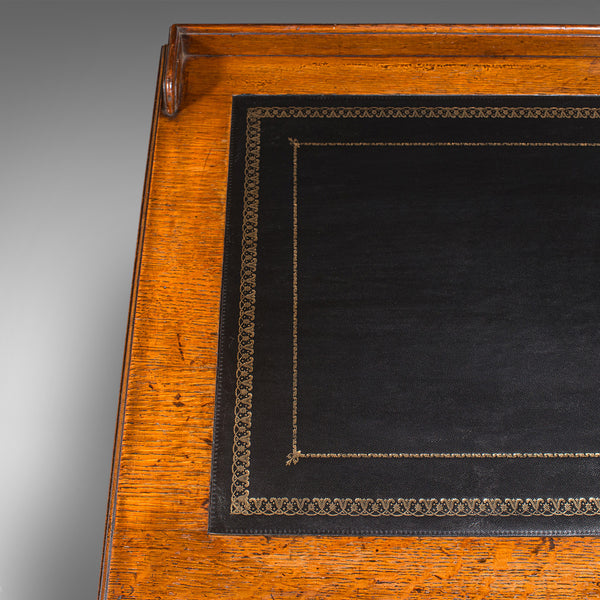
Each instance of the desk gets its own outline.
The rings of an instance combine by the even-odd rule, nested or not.
[[[267,598],[593,598],[600,595],[600,580],[595,563],[600,559],[600,545],[595,538],[541,538],[289,537],[207,535],[207,523],[231,100],[234,94],[599,94],[599,28],[567,26],[292,26],[174,26],[162,55],[152,129],[131,302],[100,589],[100,600],[134,599]]]

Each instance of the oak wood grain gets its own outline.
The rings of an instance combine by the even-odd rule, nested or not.
[[[155,107],[131,303],[99,599],[104,600],[348,598],[430,598],[479,599],[600,598],[600,541],[595,538],[427,538],[211,536],[206,533],[217,349],[217,336],[232,95],[243,93],[462,94],[598,94],[600,90],[599,27],[503,26],[337,26],[288,26],[182,26],[180,41],[185,64],[179,73],[164,71],[181,90],[173,117],[161,112],[159,96]]]

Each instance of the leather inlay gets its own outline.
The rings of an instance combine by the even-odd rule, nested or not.
[[[210,531],[253,533],[463,533],[551,531],[596,531],[600,500],[594,479],[600,467],[595,408],[600,387],[595,359],[599,344],[600,211],[594,174],[599,165],[600,113],[596,98],[460,97],[240,96],[234,99],[215,431],[212,482]]]

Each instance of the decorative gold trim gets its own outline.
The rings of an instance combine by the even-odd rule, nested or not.
[[[259,169],[261,120],[253,116],[252,111],[248,111],[247,122],[242,239],[238,333],[238,344],[235,399],[235,417],[233,451],[231,512],[238,512],[240,506],[247,504],[249,495],[250,443],[253,371],[255,299],[257,252]]]
[[[289,138],[293,148],[293,283],[293,393],[292,397],[293,427],[292,452],[287,455],[286,466],[297,464],[301,458],[338,459],[343,458],[362,459],[366,458],[419,459],[431,458],[452,459],[475,458],[481,459],[514,458],[600,458],[600,452],[427,452],[385,452],[368,453],[358,452],[324,453],[304,452],[298,449],[297,438],[298,427],[297,422],[298,398],[297,383],[298,379],[297,354],[297,302],[297,233],[298,221],[297,214],[298,192],[297,188],[298,174],[298,150],[301,146],[316,147],[480,147],[598,147],[600,143],[524,142],[307,142]]]
[[[303,106],[273,107],[254,107],[248,109],[248,114],[257,119],[266,118],[432,118],[436,119],[451,118],[585,118],[600,118],[600,108],[592,107],[433,107],[429,106],[411,107],[314,107]]]
[[[300,142],[293,140],[296,150],[299,146],[322,147],[331,147],[335,146],[350,147],[358,146],[381,147],[387,146],[394,147],[482,147],[488,146],[491,147],[587,147],[595,147],[600,146],[600,143],[584,143],[578,142],[574,143],[550,142]]]
[[[298,194],[297,183],[297,172],[298,150],[299,144],[296,139],[289,139],[293,149],[293,328],[292,375],[292,451],[291,456],[295,457],[300,454],[297,448],[297,415],[298,393],[298,330],[297,326],[298,320],[298,313],[297,309],[298,303],[298,262],[297,258],[298,238],[298,215],[297,198]],[[289,465],[293,457],[285,464]]]
[[[600,118],[600,109],[585,107],[253,107],[246,111],[246,146],[240,282],[240,307],[238,335],[231,498],[230,510],[232,514],[252,515],[359,516],[554,516],[600,515],[600,498],[505,498],[428,498],[347,499],[333,498],[262,498],[249,496],[250,462],[250,445],[253,368],[255,300],[259,190],[260,135],[262,118],[584,118]],[[290,140],[293,148],[294,172],[294,278],[293,333],[295,349],[293,353],[293,449],[288,458],[288,464],[295,464],[300,457],[317,458],[331,457],[376,458],[562,458],[597,457],[600,453],[477,453],[357,454],[339,455],[304,454],[297,449],[297,163],[298,140]],[[600,144],[524,143],[463,143],[462,145],[582,145],[596,146]],[[399,143],[396,145],[460,145],[456,143]],[[306,145],[331,145],[327,143],[306,143]]]
[[[516,459],[532,458],[537,459],[554,458],[600,458],[600,452],[422,452],[412,453],[408,452],[392,453],[306,453],[296,449],[288,456],[287,465],[296,463],[302,458],[332,458],[336,459],[343,458],[359,459],[374,458],[399,459],[403,458],[412,459],[424,459],[428,458],[451,459],[473,458],[480,459],[495,459],[499,458]]]
[[[600,498],[503,498],[419,498],[381,498],[377,499],[363,498],[279,498],[249,498],[243,510],[238,514],[249,515],[288,516],[357,516],[386,517],[443,517],[452,516],[459,517],[476,516],[480,517],[539,516],[595,516],[600,514]]]

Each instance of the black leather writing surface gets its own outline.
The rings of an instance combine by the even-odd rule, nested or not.
[[[233,104],[209,531],[216,533],[533,535],[598,533],[600,529],[600,177],[600,100],[586,97],[237,96]]]

